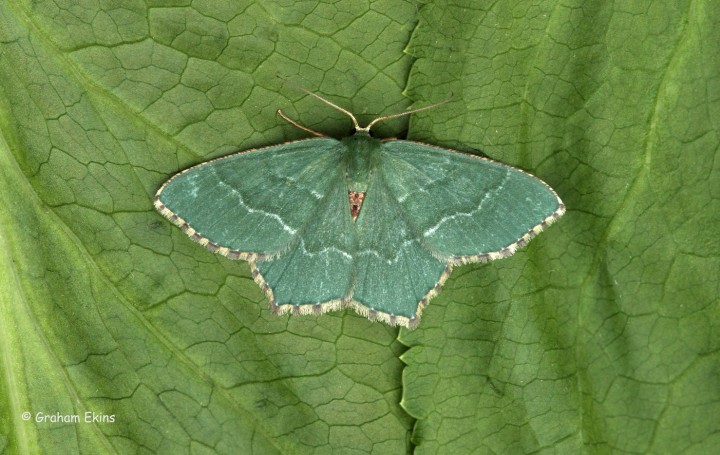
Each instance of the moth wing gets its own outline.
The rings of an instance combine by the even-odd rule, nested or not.
[[[270,298],[271,308],[277,313],[293,312],[298,314],[319,313],[341,308],[349,301],[348,297],[351,290],[355,236],[348,198],[348,192],[343,171],[337,167],[334,172],[322,176],[330,182],[330,187],[303,226],[299,228],[288,249],[278,257],[251,263],[254,278],[258,281]]]
[[[158,190],[154,204],[161,214],[177,225],[193,239],[213,251],[235,259],[253,259],[277,255],[286,250],[295,236],[318,206],[333,183],[327,176],[339,172],[343,146],[339,141],[329,138],[314,138],[241,152],[200,164],[175,175]]]
[[[384,168],[373,174],[356,225],[358,238],[354,274],[355,279],[352,298],[356,311],[372,319],[379,319],[391,324],[412,327],[416,325],[421,311],[428,300],[438,292],[440,286],[450,271],[448,264],[435,258],[422,244],[421,232],[416,231],[408,219],[409,214],[404,210],[393,195]]]
[[[411,141],[390,141],[382,144],[382,167],[387,176],[388,186],[412,225],[420,234],[423,243],[436,257],[454,263],[477,262],[511,255],[519,247],[564,213],[565,207],[553,189],[541,180],[521,170],[489,159]]]

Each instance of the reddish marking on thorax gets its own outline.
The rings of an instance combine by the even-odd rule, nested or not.
[[[349,198],[351,215],[354,221],[356,221],[362,207],[366,192],[357,192],[349,191]]]

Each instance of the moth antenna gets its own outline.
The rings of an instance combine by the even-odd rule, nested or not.
[[[442,101],[426,106],[410,110],[400,113],[381,117],[374,119],[363,129],[369,131],[372,126],[382,121],[395,118],[412,114],[418,112],[431,109],[445,104],[452,100],[455,94],[451,92],[450,96],[446,99]]]
[[[324,134],[316,131],[302,125],[297,122],[289,117],[280,110],[278,110],[277,113],[278,115],[291,124],[300,129],[310,133],[318,137],[328,137]]]
[[[349,111],[326,99],[314,93],[302,86],[298,84],[288,80],[278,75],[277,77],[286,84],[291,86],[317,99],[341,112],[345,114],[350,117],[353,123],[356,130],[360,131],[365,129],[360,127],[358,122],[354,115]]]

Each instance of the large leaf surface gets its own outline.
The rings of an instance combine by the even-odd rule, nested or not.
[[[556,188],[570,210],[561,221],[511,260],[459,270],[425,317],[421,331],[402,333],[400,339],[412,347],[405,355],[403,406],[418,420],[413,437],[420,453],[711,453],[718,442],[720,402],[719,332],[720,220],[720,44],[716,37],[720,11],[710,2],[577,2],[499,2],[443,8],[429,4],[422,9],[410,52],[418,59],[409,78],[413,96],[423,99],[455,91],[457,108],[419,118],[410,129],[418,138],[485,149],[493,157],[531,170]]]
[[[6,142],[2,148],[2,299],[3,393],[11,398],[0,406],[0,446],[11,452],[86,453],[120,452],[181,453],[405,453],[412,421],[400,407],[402,366],[396,329],[345,313],[316,318],[274,317],[244,262],[232,262],[202,250],[153,210],[151,196],[165,179],[189,165],[243,147],[265,145],[300,136],[302,132],[275,118],[278,106],[310,126],[332,132],[347,131],[348,122],[292,89],[282,91],[297,102],[282,97],[278,73],[313,87],[362,113],[362,106],[400,111],[409,102],[402,94],[410,61],[402,52],[412,29],[415,7],[390,1],[361,5],[352,2],[314,7],[293,2],[240,6],[232,2],[180,7],[146,6],[137,1],[80,7],[69,1],[0,3],[2,128]],[[115,415],[115,423],[67,424],[35,421],[38,413],[84,416],[84,411]],[[25,411],[33,414],[30,423],[20,419]]]
[[[26,1],[0,3],[0,355],[0,450],[9,453],[440,453],[706,453],[719,443],[720,384],[719,349],[720,199],[720,44],[715,37],[720,15],[710,2],[462,2],[422,5],[388,0],[372,2],[116,2]],[[306,85],[358,113],[363,120],[455,94],[452,103],[412,118],[409,137],[466,150],[480,149],[492,157],[533,172],[555,187],[570,209],[563,219],[513,258],[487,265],[459,267],[425,312],[418,330],[399,331],[344,311],[317,317],[272,317],[245,263],[228,261],[203,250],[153,212],[151,198],[158,186],[176,171],[227,152],[302,137],[302,133],[278,120],[274,110],[281,108],[310,127],[341,137],[348,129],[347,119],[275,80],[279,74]],[[85,416],[85,411],[114,416],[114,422],[67,423],[37,422],[38,413]],[[381,125],[379,135],[398,134],[406,123],[400,120]]]

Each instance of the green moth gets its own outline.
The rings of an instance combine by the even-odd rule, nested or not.
[[[295,125],[320,137],[240,152],[191,167],[168,180],[155,195],[155,208],[195,241],[212,251],[232,259],[248,260],[255,280],[268,296],[273,313],[317,314],[349,307],[369,319],[412,328],[418,324],[422,310],[437,293],[455,265],[493,260],[510,256],[565,212],[565,207],[553,189],[539,179],[523,171],[492,160],[413,141],[375,139],[369,131],[377,122],[436,106],[427,107],[377,119],[362,128],[351,113],[305,89],[307,93],[347,114],[354,122],[355,134],[339,140],[314,132],[281,115]]]

